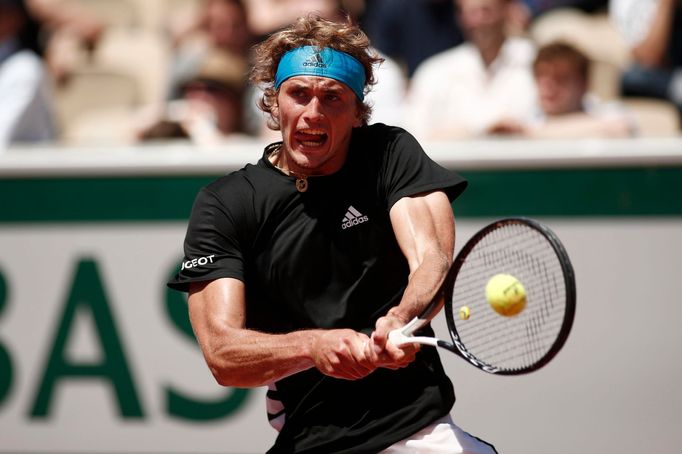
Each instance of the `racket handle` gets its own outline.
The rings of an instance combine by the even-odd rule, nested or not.
[[[429,345],[437,345],[437,340],[433,338],[420,336],[418,337],[413,337],[412,334],[417,330],[426,324],[429,321],[416,317],[402,327],[391,331],[388,336],[388,340],[396,346],[401,346],[410,343],[417,343]]]
[[[409,337],[402,332],[402,327],[391,331],[388,336],[388,340],[396,346],[400,347],[408,342]]]

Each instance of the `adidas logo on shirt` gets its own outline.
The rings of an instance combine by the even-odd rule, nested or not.
[[[368,216],[362,214],[352,206],[349,206],[347,212],[342,221],[342,229],[346,229],[368,221],[369,220]]]

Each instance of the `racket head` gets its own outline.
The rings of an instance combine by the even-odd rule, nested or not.
[[[445,309],[448,328],[453,344],[451,349],[480,369],[497,375],[519,375],[536,371],[551,361],[565,344],[571,330],[575,314],[576,296],[575,277],[568,254],[559,239],[550,229],[539,222],[528,218],[505,218],[493,222],[476,233],[463,247],[455,259],[444,286]],[[491,277],[499,273],[510,274],[518,279],[526,289],[526,307],[514,316],[503,316],[494,311],[486,299],[485,286]],[[471,315],[461,319],[458,315],[461,306],[467,306]]]

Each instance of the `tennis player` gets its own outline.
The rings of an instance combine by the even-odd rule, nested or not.
[[[270,37],[256,48],[256,60],[251,79],[265,90],[259,105],[269,116],[270,127],[281,131],[282,141],[267,146],[261,159],[204,187],[196,198],[186,236],[182,269],[168,285],[189,293],[189,317],[209,367],[220,385],[244,387],[268,386],[267,403],[270,422],[280,432],[270,453],[495,453],[494,448],[456,427],[448,415],[456,397],[435,349],[407,345],[399,349],[386,340],[389,331],[411,321],[434,297],[451,263],[456,233],[451,203],[465,188],[466,180],[431,161],[413,137],[402,129],[381,124],[366,125],[371,109],[362,99],[374,81],[373,66],[381,60],[370,53],[368,39],[354,24],[330,22],[310,15]]]

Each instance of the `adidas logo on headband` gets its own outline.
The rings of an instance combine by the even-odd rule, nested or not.
[[[303,66],[322,68],[327,68],[327,66],[324,62],[321,55],[319,50],[317,50],[314,54],[310,56],[307,60],[302,63]]]

